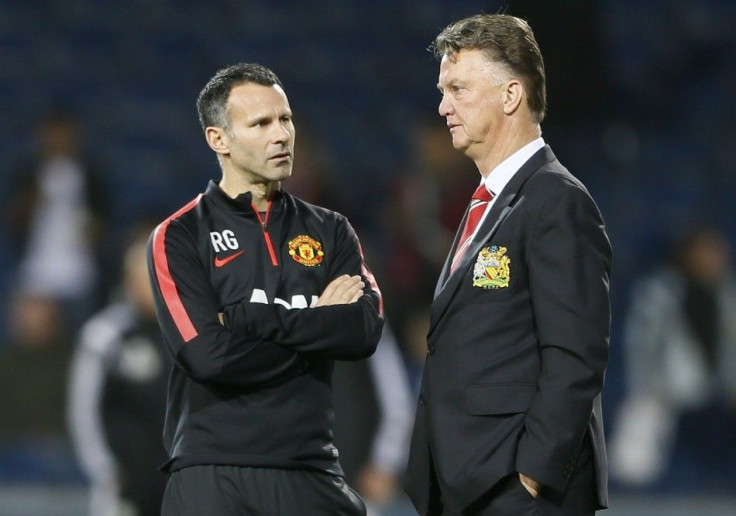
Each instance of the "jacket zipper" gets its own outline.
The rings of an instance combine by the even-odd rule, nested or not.
[[[260,213],[252,203],[251,206],[261,226],[263,233],[266,246],[270,256],[272,265],[277,268],[279,265],[275,250],[269,233],[267,227],[267,225],[272,205],[272,201],[269,201],[266,209],[265,217],[261,217]]]

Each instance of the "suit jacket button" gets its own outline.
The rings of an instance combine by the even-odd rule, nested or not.
[[[435,347],[433,346],[428,346],[427,350],[427,354],[430,355],[434,355],[435,351]]]
[[[421,394],[418,399],[419,406],[420,405],[425,405],[425,400],[423,396]]]

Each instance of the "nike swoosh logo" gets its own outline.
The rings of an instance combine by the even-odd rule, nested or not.
[[[215,257],[214,263],[215,267],[221,267],[227,264],[244,253],[244,249],[240,251],[224,258],[220,259],[219,257]]]

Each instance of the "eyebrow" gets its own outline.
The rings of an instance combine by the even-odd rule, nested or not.
[[[455,86],[460,86],[467,87],[467,81],[461,80],[458,79],[458,78],[454,78],[449,81],[448,82],[446,86],[449,88]],[[443,92],[443,89],[440,83],[438,81],[437,85],[437,89],[441,92]]]
[[[279,120],[285,117],[293,118],[293,114],[291,110],[286,110],[278,114],[270,113],[266,113],[256,114],[252,116],[247,118],[247,122],[252,124],[259,123],[268,123],[275,119]]]
[[[443,90],[443,88],[441,83],[439,81],[437,84],[437,88],[441,93]],[[457,80],[453,79],[447,83],[446,86],[449,87],[453,85],[456,81]]]

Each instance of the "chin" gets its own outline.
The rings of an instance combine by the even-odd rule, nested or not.
[[[457,142],[453,141],[453,147],[454,149],[462,152],[467,153],[468,149],[469,149],[469,144],[466,142]]]
[[[269,180],[274,181],[280,181],[284,180],[288,178],[292,175],[292,166],[285,167],[280,167],[273,170],[271,172],[269,175]]]
[[[471,142],[465,137],[461,138],[453,135],[452,142],[453,147],[457,150],[463,150],[468,148]]]

